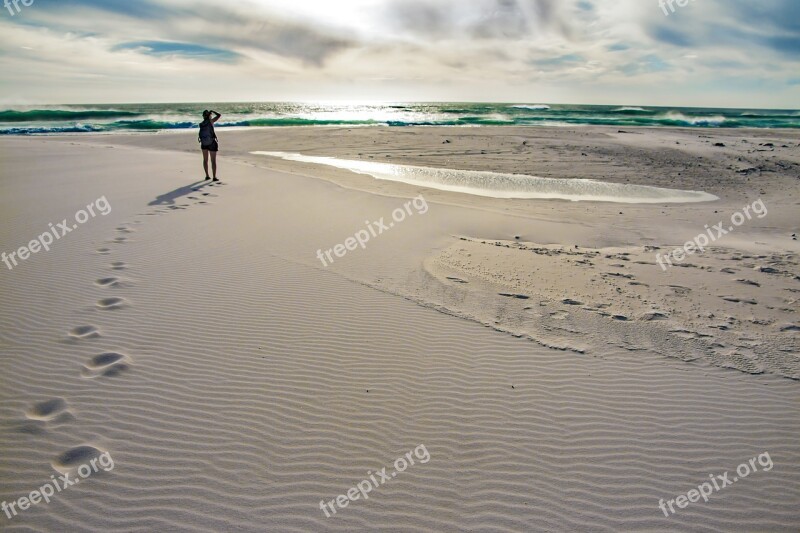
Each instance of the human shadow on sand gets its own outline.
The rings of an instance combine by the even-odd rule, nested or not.
[[[149,206],[168,205],[174,205],[177,199],[199,191],[211,182],[203,180],[190,185],[184,186],[159,196],[148,204]]]

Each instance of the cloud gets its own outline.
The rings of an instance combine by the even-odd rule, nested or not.
[[[680,47],[691,47],[699,50],[726,47],[736,50],[743,50],[755,48],[775,52],[784,58],[796,61],[800,60],[800,3],[796,0],[761,0],[754,2],[747,0],[706,0],[702,3],[692,3],[685,7],[679,8],[667,18],[663,16],[653,17],[645,22],[647,33],[657,42]]]
[[[467,2],[456,0],[393,0],[385,10],[385,20],[403,32],[426,39],[438,40],[443,39],[490,39],[511,40],[526,39],[539,36],[546,30],[556,28],[563,32],[567,26],[566,21],[559,17],[558,3],[554,0],[471,0]]]
[[[666,18],[655,0],[337,0],[305,0],[291,3],[284,0],[69,0],[38,0],[14,17],[0,17],[0,66],[4,73],[0,102],[19,94],[44,99],[121,100],[146,100],[225,99],[367,98],[372,99],[521,100],[536,94],[536,100],[570,101],[627,100],[625,104],[667,103],[675,99],[699,105],[738,101],[790,107],[800,100],[796,83],[800,44],[800,0],[706,0],[691,2]]]
[[[168,5],[150,0],[71,0],[67,2],[60,0],[36,0],[35,5],[37,9],[66,12],[83,8],[94,9],[141,19],[154,20],[170,15],[172,10]]]
[[[219,46],[264,52],[302,61],[307,65],[321,67],[331,57],[343,51],[357,46],[358,42],[351,38],[307,24],[283,20],[276,16],[261,15],[247,10],[242,11],[230,9],[216,13],[212,20],[196,18],[192,23],[182,23],[186,36],[192,35],[197,39],[205,39]]]
[[[356,44],[353,40],[309,22],[288,20],[273,12],[266,11],[256,2],[240,2],[235,4],[205,0],[191,2],[179,0],[75,0],[68,2],[53,0],[39,0],[25,13],[29,18],[10,21],[17,24],[38,25],[63,31],[90,31],[120,42],[111,51],[134,50],[151,55],[191,57],[195,59],[211,61],[232,60],[249,52],[273,54],[302,62],[312,66],[321,66],[334,54],[352,47]],[[170,50],[164,45],[129,47],[124,45],[129,41],[136,43],[179,43],[181,47]]]
[[[585,58],[577,54],[567,54],[558,57],[546,59],[538,59],[529,61],[530,64],[541,68],[554,67],[558,67],[566,65],[572,65],[584,62]]]

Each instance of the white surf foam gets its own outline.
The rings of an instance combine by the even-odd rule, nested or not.
[[[529,104],[518,104],[511,107],[520,109],[539,110],[548,110],[552,108],[548,105],[542,104],[537,104],[533,105]]]
[[[574,201],[588,201],[630,203],[680,203],[714,201],[719,197],[703,192],[661,188],[641,185],[611,183],[588,179],[546,178],[524,175],[400,165],[340,159],[329,157],[306,156],[301,154],[280,152],[256,151],[251,154],[276,157],[286,160],[330,166],[372,176],[377,179],[400,182],[442,190],[496,198],[537,199],[560,199]]]

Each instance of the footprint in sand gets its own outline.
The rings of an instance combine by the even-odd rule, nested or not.
[[[126,263],[119,261],[115,262],[114,262],[110,265],[113,270],[124,270],[128,268],[128,266]]]
[[[118,244],[124,244],[128,242],[129,241],[127,237],[121,236],[113,239],[112,242]]]
[[[117,287],[120,282],[119,278],[113,277],[103,278],[96,280],[95,284],[101,287]]]
[[[680,286],[674,285],[668,285],[667,287],[673,290],[674,294],[680,296],[685,296],[691,292],[691,289],[687,287]]]
[[[117,227],[116,230],[122,233],[130,234],[135,232],[136,231],[132,229],[124,226],[119,226],[121,227]]]
[[[579,305],[583,305],[583,302],[578,301],[570,298],[566,298],[561,301],[563,304],[570,305],[575,305],[575,306]]]
[[[446,279],[453,282],[461,284],[468,284],[468,282],[462,279],[455,277],[447,277]]]
[[[650,311],[643,314],[640,318],[640,320],[647,321],[667,320],[670,316],[668,314],[658,311]]]
[[[100,299],[96,304],[98,308],[105,310],[113,310],[120,309],[126,306],[128,302],[123,298],[116,297]]]
[[[110,254],[112,250],[108,248],[99,248],[101,249],[97,249],[96,252],[97,253],[101,255],[106,255]]]
[[[69,412],[67,402],[62,398],[54,398],[36,404],[26,411],[26,417],[31,421],[45,425],[60,425],[71,421],[76,418]]]
[[[130,368],[130,358],[126,355],[115,352],[107,352],[95,356],[85,363],[82,370],[81,375],[86,378],[109,377],[113,377],[118,375]]]
[[[549,314],[549,317],[555,320],[563,320],[567,319],[570,315],[568,312],[564,311],[557,311]]]
[[[80,326],[70,329],[69,336],[74,339],[81,340],[100,337],[101,335],[98,329],[94,326],[87,325],[85,326]]]
[[[64,452],[54,459],[51,464],[54,469],[62,474],[74,474],[85,465],[94,473],[93,464],[98,466],[97,470],[102,471],[106,469],[97,464],[100,457],[106,452],[94,446],[88,445],[81,445],[70,449]],[[77,477],[72,481],[77,484],[84,475]]]

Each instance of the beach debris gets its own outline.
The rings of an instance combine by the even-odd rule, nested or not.
[[[712,146],[717,147],[723,147],[727,146],[723,143],[719,142],[720,143],[716,143]]]
[[[503,293],[499,293],[500,296],[512,298],[526,300],[531,298],[527,295],[519,294]]]
[[[749,174],[753,172],[757,172],[761,169],[753,167],[749,167],[749,168],[742,169],[737,171],[737,173],[744,174]]]

